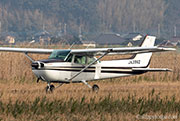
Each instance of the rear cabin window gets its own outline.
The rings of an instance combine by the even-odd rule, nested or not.
[[[56,59],[65,60],[68,55],[69,55],[70,51],[71,50],[57,50],[53,51],[49,57],[49,59]]]

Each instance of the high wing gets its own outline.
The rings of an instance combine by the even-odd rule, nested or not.
[[[156,47],[131,47],[115,48],[103,48],[87,49],[75,49],[70,51],[71,54],[84,55],[93,55],[91,56],[99,55],[103,55],[103,54],[108,52],[108,54],[134,54],[143,53],[154,52],[169,51],[177,50],[173,48],[168,48],[158,47],[154,46]],[[45,49],[29,48],[18,48],[4,47],[0,47],[0,51],[13,52],[31,53],[45,54],[49,54],[53,52],[56,49]]]
[[[103,55],[103,54],[108,52],[108,54],[135,54],[142,53],[155,52],[168,51],[172,51],[177,49],[171,48],[167,48],[159,47],[153,46],[155,47],[132,47],[116,48],[105,48],[89,49],[83,49],[71,50],[72,55],[73,54],[88,55]]]
[[[29,53],[36,53],[41,54],[39,53],[45,54],[49,54],[53,52],[53,49],[44,49],[30,48],[18,48],[4,47],[0,47],[0,51],[12,52],[16,52]]]
[[[173,71],[171,69],[165,68],[132,68],[133,71],[143,71],[150,72],[154,72],[167,71]]]

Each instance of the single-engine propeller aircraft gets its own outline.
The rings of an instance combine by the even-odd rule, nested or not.
[[[170,69],[164,68],[149,68],[152,52],[172,51],[176,49],[172,48],[166,48],[154,46],[156,37],[152,36],[146,36],[143,41],[140,47],[133,47],[111,48],[107,48],[85,49],[65,49],[59,50],[55,49],[46,49],[24,48],[20,48],[0,47],[0,51],[15,52],[20,52],[24,53],[31,62],[32,70],[34,74],[35,74],[37,78],[37,82],[41,80],[47,83],[46,91],[53,91],[56,87],[51,83],[59,83],[58,87],[65,83],[83,83],[94,91],[98,91],[99,89],[98,85],[94,85],[92,86],[87,83],[89,81],[93,81],[102,79],[122,77],[123,76],[127,76],[141,74],[148,72],[165,71],[171,71]],[[104,56],[111,55],[115,55],[117,54],[134,54],[131,58],[126,59],[114,60],[104,61],[100,61]],[[50,54],[49,58],[45,60],[40,60],[36,61],[31,58],[27,53]]]

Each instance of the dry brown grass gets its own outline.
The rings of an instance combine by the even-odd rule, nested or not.
[[[95,99],[95,103],[102,99],[111,95],[112,99],[116,101],[116,100],[120,100],[123,98],[127,99],[129,95],[137,95],[134,97],[138,100],[140,98],[147,98],[154,88],[155,92],[154,96],[155,95],[159,95],[162,100],[166,97],[171,98],[169,97],[176,96],[176,102],[180,102],[180,82],[135,82],[137,83],[131,82],[118,82],[118,80],[111,82],[97,82],[101,89],[98,93],[94,93],[89,90],[86,86],[82,84],[78,84],[64,85],[60,88],[56,89],[54,93],[50,94],[45,94],[44,87],[47,85],[43,83],[37,84],[8,84],[10,85],[4,84],[0,84],[0,101],[8,104],[11,99],[11,104],[18,102],[16,101],[32,102],[39,97],[42,99],[46,96],[46,99],[53,102],[55,100],[60,100],[64,102],[68,102],[72,99],[80,102],[85,96],[86,103],[90,103],[90,99]],[[54,120],[62,120],[66,121],[73,120],[71,121],[78,120],[92,120],[96,121],[103,120],[113,121],[126,120],[128,121],[137,120],[138,112],[134,114],[130,113],[117,112],[111,113],[102,111],[101,113],[93,111],[85,115],[80,112],[72,113],[69,114],[65,113],[59,113],[51,114],[47,113],[41,115],[35,114],[30,114],[28,115],[22,114],[15,117],[10,113],[8,115],[4,113],[0,114],[0,119],[7,120],[50,120],[51,118]],[[157,115],[161,116],[163,114],[159,112],[146,113],[146,115],[153,115],[151,116]],[[164,115],[176,116],[179,114],[169,112],[169,114]]]
[[[100,89],[98,93],[94,93],[88,88],[85,85],[81,84],[70,84],[66,85],[66,84],[61,87],[57,89],[52,93],[48,94],[46,94],[44,88],[46,85],[45,83],[35,84],[0,84],[0,99],[4,101],[2,102],[8,102],[10,98],[14,103],[17,99],[24,101],[28,100],[30,101],[34,101],[34,99],[38,97],[42,97],[46,96],[49,100],[53,100],[55,99],[59,100],[63,100],[65,101],[70,99],[71,98],[78,100],[80,100],[85,96],[87,100],[88,101],[95,97],[97,101],[101,98],[106,97],[110,95],[113,96],[113,100],[120,99],[123,97],[127,97],[130,94],[136,94],[137,98],[142,96],[147,97],[150,92],[154,89],[155,89],[155,93],[158,94],[160,93],[160,96],[163,98],[167,96],[171,97],[171,96],[175,95],[177,97],[177,101],[179,101],[180,99],[180,82],[145,82],[133,83],[113,82],[97,82],[97,83],[100,87]]]

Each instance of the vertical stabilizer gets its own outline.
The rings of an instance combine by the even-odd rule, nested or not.
[[[135,60],[140,60],[141,62],[141,66],[144,67],[148,67],[149,66],[152,54],[152,52],[148,53],[144,53],[138,54],[137,53],[134,59]],[[141,47],[153,47],[154,46],[156,37],[152,36],[146,36],[143,41],[141,45]]]
[[[154,36],[146,36],[143,41],[141,45],[141,47],[153,47],[154,46],[156,37]]]

